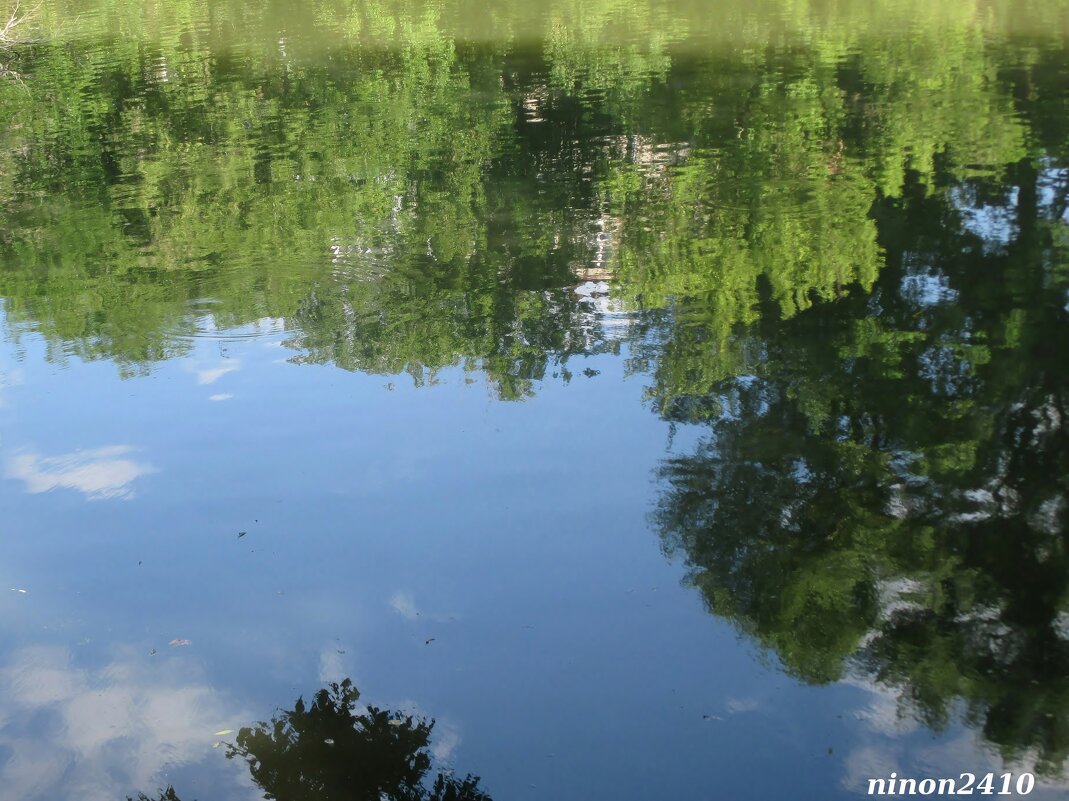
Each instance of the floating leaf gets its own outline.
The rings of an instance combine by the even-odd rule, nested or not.
[[[397,727],[402,725],[403,721],[398,719],[394,719],[389,721],[389,725]]]
[[[216,732],[214,736],[222,736],[227,735],[233,733],[233,730],[229,729],[226,729]]]

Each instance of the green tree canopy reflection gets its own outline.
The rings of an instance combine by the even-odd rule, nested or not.
[[[731,378],[712,381],[701,396],[667,387],[663,414],[680,422],[704,420],[709,433],[692,453],[666,461],[661,474],[667,486],[655,516],[668,550],[683,556],[711,611],[730,619],[776,655],[788,672],[818,684],[859,672],[899,691],[903,711],[938,729],[948,723],[958,701],[965,702],[966,718],[1010,759],[1035,758],[1041,770],[1058,771],[1069,754],[1069,438],[1064,423],[1069,393],[1059,345],[1069,333],[1064,222],[1069,185],[1062,170],[1037,171],[1026,159],[1009,171],[1006,184],[979,178],[950,196],[913,194],[905,208],[883,207],[888,263],[874,290],[785,320],[768,318],[746,332],[739,350],[747,359]]]
[[[843,4],[728,3],[717,6],[715,23],[685,1],[504,3],[477,15],[464,3],[318,1],[310,15],[276,3],[57,2],[45,3],[36,22],[39,41],[16,50],[22,82],[0,81],[0,289],[10,336],[29,329],[44,335],[53,357],[106,358],[132,374],[187,351],[205,313],[195,302],[212,298],[210,324],[224,329],[275,318],[291,329],[298,360],[333,363],[347,369],[421,376],[454,364],[485,373],[504,398],[522,397],[572,354],[615,347],[570,287],[587,276],[612,277],[624,311],[669,307],[681,297],[705,300],[690,309],[706,323],[699,341],[674,340],[659,363],[662,373],[726,365],[734,327],[755,322],[766,289],[783,315],[873,284],[882,264],[873,202],[901,195],[910,170],[932,188],[947,175],[963,181],[1056,146],[1014,111],[1021,90],[1041,82],[1067,21],[1060,3],[1036,0],[1030,14],[1012,18],[1004,1],[978,16],[961,3]]]

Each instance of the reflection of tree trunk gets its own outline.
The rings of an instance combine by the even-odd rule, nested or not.
[[[1026,255],[1033,255],[1038,241],[1038,185],[1039,173],[1031,160],[1026,158],[1017,163],[1013,168],[1011,178],[1018,187],[1017,219],[1018,225],[1018,235],[1014,243],[1018,248],[1011,248],[1011,252],[1024,245]]]
[[[1058,351],[1065,325],[1060,305],[1052,302],[1046,280],[1046,261],[1050,229],[1040,206],[1039,169],[1027,158],[1013,166],[1009,177],[1017,187],[1017,232],[1008,249],[1004,282],[1015,317],[1015,343],[1003,343],[1009,352],[992,364],[988,381],[1003,384],[998,399],[996,435],[984,463],[992,467],[1001,465],[995,486],[1013,491],[1017,536],[1031,545],[1017,549],[1015,559],[1003,558],[988,567],[1006,589],[1007,604],[1001,618],[1047,643],[1065,586],[1064,567],[1042,555],[1054,546],[1064,525],[1064,484],[1056,479],[1064,473],[1064,454],[1069,452],[1064,423],[1065,378]],[[1048,647],[1049,643],[1034,654],[1034,670],[1041,671],[1048,661],[1064,667],[1065,649]],[[1037,522],[1051,503],[1054,517],[1037,529]],[[1027,589],[1021,585],[1021,576],[1029,576]],[[1002,520],[1001,527],[1014,525],[1012,520]]]

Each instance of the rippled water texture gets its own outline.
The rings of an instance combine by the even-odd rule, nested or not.
[[[1035,773],[1034,798],[1063,798],[1069,787],[1069,13],[1065,0],[499,0],[490,3],[396,0],[47,0],[19,7],[0,54],[0,798],[12,801],[122,801],[128,797],[192,801],[819,799],[865,798],[869,778]]]

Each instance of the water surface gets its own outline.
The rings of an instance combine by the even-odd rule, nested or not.
[[[1060,798],[1069,786],[1069,347],[1069,10],[1058,0],[822,3],[553,0],[520,3],[45,0],[0,55],[0,797],[20,801],[121,799],[170,787],[184,800],[349,798],[358,780],[336,771],[369,764],[367,798],[432,797],[434,777],[475,775],[493,799],[830,799],[863,797],[870,777],[1034,772],[1037,798]],[[375,771],[410,758],[427,774],[386,786]],[[273,717],[303,733],[282,745],[269,737]],[[347,678],[361,694],[320,695],[316,691]]]

